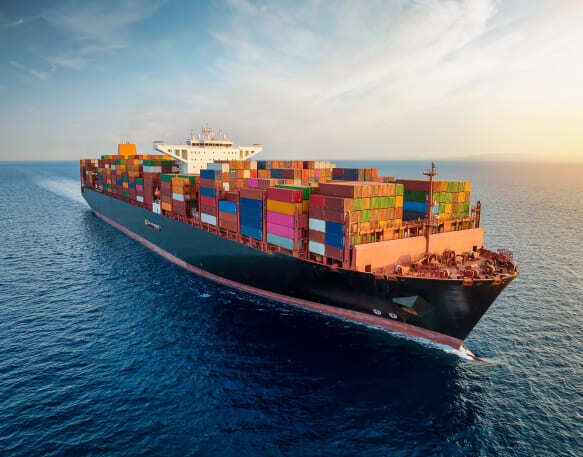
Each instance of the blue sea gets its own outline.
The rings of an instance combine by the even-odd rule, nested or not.
[[[437,346],[294,308],[225,288],[181,270],[93,216],[80,194],[78,162],[0,163],[0,456],[472,456],[583,456],[583,165],[437,163],[440,177],[472,180],[472,201],[481,198],[487,247],[513,249],[522,275],[505,290],[467,339],[465,346],[487,362],[477,362]],[[416,178],[428,164],[420,162],[359,162],[359,166],[378,167],[382,174]]]

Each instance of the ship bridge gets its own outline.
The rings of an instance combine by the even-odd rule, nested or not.
[[[190,135],[186,140],[185,144],[179,145],[166,144],[166,141],[154,141],[154,149],[159,152],[170,156],[178,161],[181,165],[181,169],[182,173],[195,174],[199,174],[201,169],[206,167],[207,164],[214,161],[235,160],[246,160],[251,158],[262,151],[262,144],[254,144],[251,146],[236,146],[232,140],[220,130],[216,134],[213,129],[206,127],[202,127],[200,132],[197,136],[192,129]]]

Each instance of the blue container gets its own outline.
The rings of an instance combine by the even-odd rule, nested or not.
[[[262,228],[262,213],[255,213],[241,210],[241,214],[240,218],[241,224],[246,226],[255,228],[260,229]]]
[[[328,233],[325,234],[325,239],[326,245],[341,249],[345,248],[344,247],[344,238],[343,236],[339,236],[335,234],[326,232]]]
[[[344,234],[344,225],[339,223],[334,222],[326,221],[325,226],[325,231],[326,233],[330,233],[339,236],[343,236]]]
[[[271,178],[276,179],[281,179],[282,177],[282,170],[280,169],[271,169]]]
[[[257,228],[241,225],[240,229],[242,235],[251,237],[258,240],[262,241],[262,230]]]
[[[403,210],[408,211],[422,213],[427,214],[427,203],[405,200],[404,199],[403,206]],[[432,209],[433,214],[438,214],[439,210],[439,205],[434,205]]]
[[[240,204],[242,212],[245,209],[261,211],[262,209],[262,201],[260,200],[256,200],[242,197],[241,199],[240,197]]]
[[[205,179],[209,179],[213,180],[222,178],[221,177],[221,171],[219,170],[209,170],[204,169],[200,170],[200,177]]]
[[[129,184],[129,188],[135,188],[135,183],[131,182]]]
[[[237,204],[234,202],[221,200],[220,202],[219,200],[219,211],[221,211],[236,215],[237,213]]]
[[[201,195],[206,197],[215,198],[216,198],[216,189],[212,188],[201,187],[200,190]],[[205,170],[200,170],[203,171]]]
[[[269,233],[267,235],[267,241],[272,244],[282,247],[289,250],[293,250],[293,246],[294,242],[292,239],[290,239],[277,235]]]

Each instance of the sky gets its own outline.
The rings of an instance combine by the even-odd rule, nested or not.
[[[293,1],[286,2],[239,0],[194,2],[188,0],[2,1],[0,8],[0,160],[68,160],[114,153],[119,142],[135,142],[142,153],[152,153],[152,140],[183,143],[192,127],[198,131],[203,124],[223,129],[239,144],[263,143],[265,151],[256,158],[325,159],[456,159],[583,162],[583,9],[580,1],[495,0]]]

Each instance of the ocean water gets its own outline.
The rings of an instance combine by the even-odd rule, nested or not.
[[[167,456],[426,456],[499,455],[510,456],[583,455],[583,166],[558,165],[437,163],[440,177],[472,179],[474,201],[478,195],[484,204],[483,220],[487,246],[512,248],[522,270],[521,276],[506,289],[466,340],[467,347],[488,362],[476,362],[434,346],[283,305],[224,288],[179,269],[93,216],[79,194],[77,162],[0,164],[0,456],[162,455]],[[383,173],[414,178],[428,164],[417,162],[361,162],[360,166],[378,166]]]

